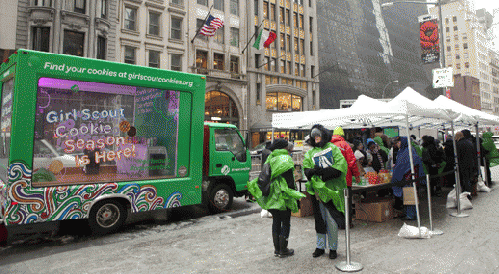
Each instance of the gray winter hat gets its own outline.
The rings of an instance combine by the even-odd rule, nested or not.
[[[322,137],[322,133],[320,129],[316,128],[315,128],[311,131],[310,136],[313,138],[318,137],[316,136]]]

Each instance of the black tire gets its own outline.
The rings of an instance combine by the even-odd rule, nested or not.
[[[228,185],[224,184],[218,184],[210,191],[209,198],[209,208],[211,212],[218,213],[227,211],[232,207],[233,200],[234,195],[232,189]]]
[[[114,232],[123,225],[127,217],[128,212],[125,206],[119,202],[115,200],[104,200],[98,202],[93,206],[89,215],[89,226],[93,233],[98,234],[105,234]]]

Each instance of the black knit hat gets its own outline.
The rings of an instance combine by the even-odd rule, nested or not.
[[[288,141],[286,139],[282,138],[278,138],[277,140],[276,138],[272,144],[269,149],[272,151],[274,151],[276,149],[287,149],[288,145]]]

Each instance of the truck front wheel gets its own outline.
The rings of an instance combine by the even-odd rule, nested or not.
[[[209,207],[212,212],[218,213],[222,212],[227,211],[231,208],[233,200],[234,195],[231,189],[228,185],[224,184],[219,184],[214,187],[210,192],[209,199]]]
[[[92,231],[97,234],[105,234],[109,233],[114,232],[124,223],[127,217],[127,211],[124,205],[119,202],[115,200],[104,200],[98,202],[93,206],[89,215],[89,224]]]

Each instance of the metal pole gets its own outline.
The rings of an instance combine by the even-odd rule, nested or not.
[[[439,230],[433,230],[432,217],[432,210],[431,199],[430,180],[430,175],[428,174],[426,175],[427,181],[427,189],[428,203],[429,213],[430,231],[431,235],[439,235],[443,234],[443,231]]]
[[[476,134],[475,138],[476,142],[477,157],[478,169],[478,174],[481,178],[483,182],[486,182],[486,180],[482,174],[481,169],[481,160],[480,162],[481,155],[479,138],[478,123],[475,124]]]
[[[444,68],[446,67],[445,58],[445,46],[444,42],[445,38],[443,32],[443,24],[442,7],[441,0],[438,0],[437,2],[439,13],[440,20],[439,21],[439,40],[441,44],[440,49],[440,53],[441,55],[439,59],[440,61],[440,68]],[[446,87],[444,87],[443,90],[443,95],[446,96]]]
[[[461,213],[460,206],[460,193],[461,191],[459,173],[459,167],[457,153],[457,149],[455,137],[455,133],[454,128],[453,121],[451,121],[451,127],[453,134],[453,142],[454,152],[455,166],[455,170],[456,186],[455,184],[456,193],[457,213],[452,213],[450,214],[451,216],[460,218],[464,217],[468,217],[470,215],[463,213]]]
[[[354,272],[362,270],[363,268],[362,264],[355,262],[351,262],[350,259],[350,223],[349,218],[350,220],[349,200],[348,198],[350,194],[349,188],[345,188],[344,190],[345,206],[345,219],[346,225],[345,229],[346,243],[346,255],[347,261],[342,261],[338,263],[335,265],[338,270],[345,272]]]
[[[413,187],[415,200],[415,204],[417,216],[418,227],[419,231],[419,237],[422,238],[421,231],[421,224],[420,220],[419,207],[418,194],[416,186],[416,182],[413,182]]]

